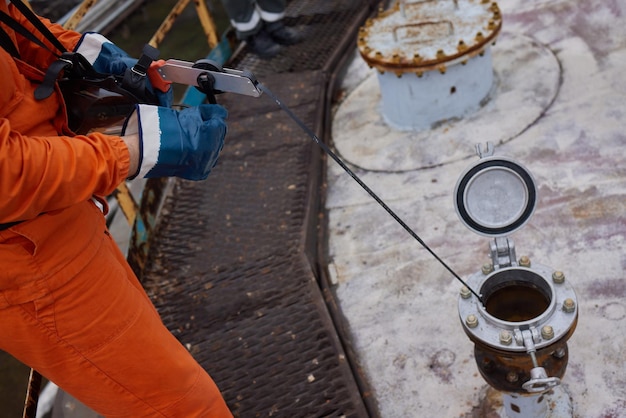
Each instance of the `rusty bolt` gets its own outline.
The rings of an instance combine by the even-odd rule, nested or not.
[[[422,71],[416,71],[416,74],[418,78],[421,78],[423,76],[424,72]]]
[[[513,337],[510,331],[506,330],[501,330],[499,336],[500,343],[504,344],[505,345],[509,345],[512,343]]]
[[[563,303],[563,311],[565,311],[567,313],[571,313],[575,311],[576,305],[573,299],[569,298],[567,298]]]
[[[488,30],[493,31],[495,29],[496,25],[494,21],[495,20],[490,20],[488,23],[487,29],[490,29]]]
[[[490,273],[494,270],[493,265],[490,263],[486,263],[482,266],[481,270],[484,275],[486,275]]]
[[[394,53],[392,56],[391,61],[394,63],[399,63],[400,61],[400,55],[398,53]]]
[[[549,325],[546,325],[542,327],[541,331],[541,335],[543,339],[548,340],[554,338],[554,331],[553,327]]]
[[[466,50],[468,48],[464,41],[461,39],[458,44],[457,46],[457,50],[460,52],[462,52]]]
[[[555,271],[552,275],[553,282],[557,284],[561,284],[564,283],[565,279],[564,273],[561,271]]]
[[[484,39],[482,32],[478,32],[475,37],[475,39],[477,43],[481,43]]]
[[[466,317],[466,325],[470,328],[475,328],[478,324],[478,319],[475,314],[471,314]]]
[[[441,74],[445,74],[447,70],[447,67],[444,65],[442,65],[438,67],[439,71]]]
[[[525,267],[530,267],[531,265],[531,261],[529,257],[527,256],[522,256],[521,258],[520,256],[519,262],[518,262],[520,266]]]
[[[519,379],[519,377],[517,373],[513,371],[509,371],[506,376],[506,380],[510,383],[514,383],[518,381]]]
[[[460,291],[460,295],[463,299],[467,299],[471,297],[472,295],[472,294],[470,290],[467,286],[462,286],[461,290]]]
[[[416,52],[413,56],[413,59],[412,59],[414,63],[418,63],[422,61],[422,57],[418,54]]]
[[[446,56],[445,52],[441,49],[439,49],[436,53],[436,57],[439,59],[445,58]]]

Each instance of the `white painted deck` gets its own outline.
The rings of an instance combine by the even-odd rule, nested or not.
[[[377,194],[457,273],[466,278],[489,260],[489,239],[468,230],[456,215],[453,200],[454,187],[463,170],[478,159],[474,152],[475,143],[495,142],[497,155],[516,159],[533,173],[539,193],[538,207],[527,225],[513,235],[518,256],[527,255],[534,261],[563,271],[578,294],[579,323],[569,343],[569,364],[562,384],[572,397],[576,418],[626,417],[626,277],[626,2],[621,0],[500,0],[504,20],[502,34],[492,50],[496,80],[489,102],[478,112],[459,121],[442,124],[427,132],[400,132],[386,126],[379,113],[380,95],[374,70],[370,70],[356,53],[344,87],[348,93],[337,108],[333,123],[334,149]],[[333,161],[329,159],[327,208],[329,212],[331,269],[337,298],[351,330],[353,342],[371,386],[382,417],[471,417],[486,385],[475,364],[472,343],[462,329],[457,308],[460,284]]]

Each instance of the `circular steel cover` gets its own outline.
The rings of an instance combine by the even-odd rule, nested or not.
[[[502,26],[502,17],[497,2],[478,0],[426,0],[416,1],[400,0],[389,10],[381,10],[378,16],[367,20],[360,30],[358,40],[358,47],[361,55],[368,64],[382,72],[393,72],[399,75],[406,72],[413,72],[420,75],[425,71],[437,69],[443,72],[447,66],[465,62],[469,58],[483,53],[488,44],[494,42]]]
[[[520,228],[527,222],[532,215],[536,206],[537,194],[535,183],[529,171],[518,163],[512,160],[500,157],[487,157],[480,160],[466,170],[457,183],[455,190],[455,207],[460,218],[469,228],[482,235],[494,237],[507,235]]]

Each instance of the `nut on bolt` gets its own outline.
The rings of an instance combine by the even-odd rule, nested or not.
[[[531,266],[531,262],[529,257],[527,256],[521,256],[519,260],[519,265],[522,267],[529,267]]]
[[[506,376],[506,380],[510,383],[514,383],[518,381],[519,379],[518,373],[514,371],[509,371]]]
[[[549,325],[546,325],[542,327],[541,331],[541,335],[544,340],[549,340],[553,338],[554,338],[554,331],[553,327]]]
[[[471,314],[467,316],[465,321],[467,326],[470,328],[475,328],[478,324],[478,319],[476,315],[472,314]]]
[[[470,290],[467,286],[462,286],[461,290],[460,291],[460,295],[463,299],[467,299],[471,297],[472,295],[472,294]]]
[[[569,313],[571,313],[575,311],[576,307],[576,305],[573,299],[569,298],[567,298],[563,303],[562,307],[564,312]]]
[[[494,269],[493,265],[490,263],[486,263],[482,266],[481,270],[484,275],[486,275],[492,272]]]
[[[565,279],[565,276],[563,272],[561,271],[555,271],[552,275],[553,282],[557,284],[561,284],[564,283]]]
[[[565,348],[561,347],[551,354],[556,358],[562,358],[566,355],[566,351]]]
[[[509,345],[512,343],[513,337],[511,332],[507,330],[501,330],[499,334],[499,340],[501,344],[505,345]]]

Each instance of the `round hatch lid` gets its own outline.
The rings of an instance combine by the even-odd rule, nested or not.
[[[419,75],[424,72],[437,69],[441,70],[456,64],[465,64],[469,58],[483,54],[486,48],[495,41],[502,27],[502,14],[496,1],[458,0],[416,1],[400,0],[387,10],[381,9],[376,17],[369,18],[359,30],[357,46],[361,55],[370,67],[377,68],[381,73],[391,72],[397,75],[414,72]]]
[[[525,167],[510,159],[499,157],[489,157],[481,159],[475,164],[467,169],[456,184],[455,191],[455,208],[460,218],[465,225],[479,234],[492,237],[507,235],[522,227],[532,215],[536,206],[537,194],[536,186],[531,174]]]

